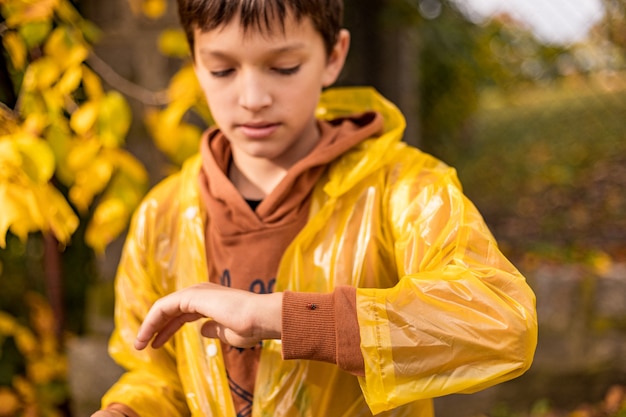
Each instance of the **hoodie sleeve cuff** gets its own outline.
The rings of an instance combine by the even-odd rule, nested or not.
[[[307,359],[335,363],[336,359],[335,316],[333,301],[333,294],[302,293],[286,291],[283,296],[282,331],[282,346],[284,359]]]
[[[336,364],[342,369],[355,375],[364,376],[364,364],[362,354],[360,350],[360,336],[358,322],[356,314],[356,289],[348,286],[342,286],[335,289],[333,293],[324,294],[310,293],[285,292],[283,298],[282,335],[283,359],[302,359],[322,361]]]

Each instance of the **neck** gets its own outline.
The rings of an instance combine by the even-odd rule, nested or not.
[[[287,174],[288,170],[295,164],[309,154],[319,141],[321,134],[316,123],[310,131],[310,137],[301,139],[277,158],[270,158],[256,157],[240,151],[236,147],[232,147],[232,162],[230,166],[228,176],[231,181],[244,198],[252,200],[261,200],[268,196]]]
[[[245,199],[254,200],[263,200],[277,186],[287,173],[287,169],[277,165],[267,160],[251,158],[246,158],[242,161],[233,154],[233,163],[231,163],[228,174],[231,181]]]

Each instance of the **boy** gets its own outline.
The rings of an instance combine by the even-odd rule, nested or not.
[[[192,49],[195,69],[217,125],[203,136],[199,155],[186,163],[181,172],[158,185],[146,198],[134,217],[117,276],[116,330],[109,345],[112,356],[128,370],[103,398],[103,409],[93,416],[322,416],[326,417],[383,416],[433,416],[432,397],[458,392],[472,392],[518,376],[530,366],[536,342],[534,295],[519,272],[502,256],[478,212],[462,193],[453,169],[400,141],[405,121],[397,109],[371,89],[339,89],[320,93],[337,79],[348,51],[349,33],[341,29],[341,0],[178,0],[179,13]]]

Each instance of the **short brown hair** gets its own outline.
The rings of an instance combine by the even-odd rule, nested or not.
[[[327,53],[330,54],[336,42],[343,23],[343,0],[177,0],[180,22],[186,34],[192,53],[194,49],[194,31],[197,27],[202,31],[209,31],[227,24],[239,14],[240,23],[245,31],[253,27],[266,32],[271,30],[270,25],[275,17],[283,24],[289,10],[299,22],[304,17],[310,17],[314,26],[323,39]]]

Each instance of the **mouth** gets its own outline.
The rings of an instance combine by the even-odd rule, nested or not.
[[[279,126],[279,123],[262,122],[254,123],[245,123],[238,125],[239,130],[246,136],[250,138],[256,139],[260,139],[269,136],[277,130]]]

